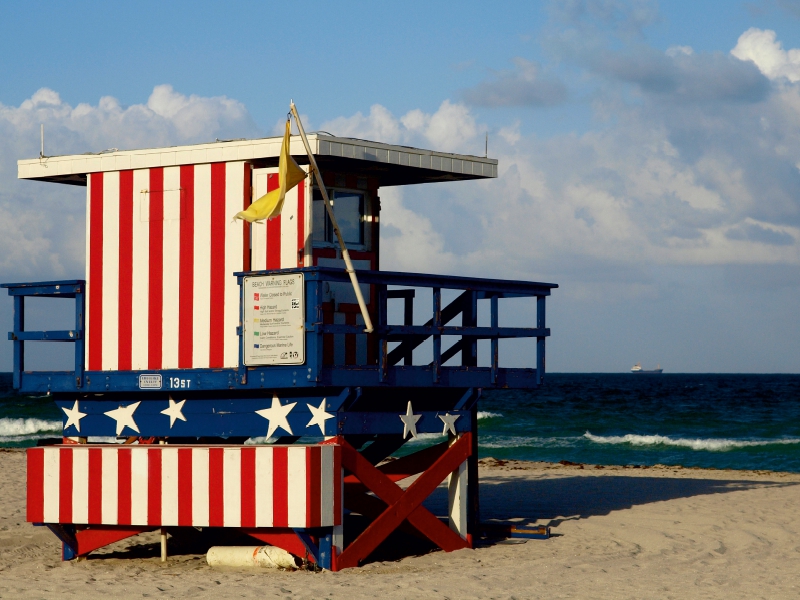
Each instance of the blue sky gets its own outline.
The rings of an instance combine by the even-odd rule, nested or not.
[[[561,284],[549,304],[548,368],[552,371],[623,371],[637,360],[675,372],[800,372],[800,200],[800,50],[800,2],[785,0],[738,2],[672,2],[577,0],[569,2],[439,3],[187,3],[2,3],[0,14],[0,281],[83,277],[83,190],[16,180],[16,160],[37,155],[39,123],[45,123],[47,152],[57,154],[274,135],[292,97],[305,117],[307,129],[457,152],[482,154],[486,132],[491,155],[501,161],[498,181],[428,186],[384,191],[384,268],[551,281]],[[0,346],[0,371],[10,368],[10,343]],[[10,299],[0,304],[0,323],[10,324]]]

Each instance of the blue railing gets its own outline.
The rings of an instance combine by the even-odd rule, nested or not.
[[[0,284],[0,288],[6,288],[14,300],[14,308],[13,331],[9,332],[8,337],[14,343],[13,360],[13,385],[16,390],[22,388],[22,375],[25,369],[25,341],[75,342],[75,355],[74,360],[75,370],[73,375],[75,388],[81,388],[83,383],[84,367],[84,338],[85,280],[66,280],[34,283],[14,283]],[[25,331],[25,301],[25,297],[75,298],[75,328],[71,330],[57,331]]]
[[[360,271],[358,275],[361,285],[371,286],[374,333],[366,335],[363,326],[325,323],[326,285],[350,286],[348,274],[341,269],[314,267],[274,271],[236,273],[240,283],[247,276],[300,273],[304,275],[306,305],[305,328],[305,365],[246,367],[241,355],[237,369],[169,369],[150,371],[84,371],[84,320],[85,282],[76,280],[52,282],[3,284],[15,301],[14,329],[8,336],[14,343],[14,387],[29,392],[51,392],[83,390],[87,392],[143,391],[142,375],[155,374],[165,390],[171,390],[176,380],[181,389],[201,390],[268,389],[303,387],[372,387],[376,386],[485,388],[494,387],[528,388],[540,385],[545,371],[545,339],[551,334],[545,323],[545,301],[556,284],[378,271]],[[76,298],[76,325],[73,331],[28,332],[24,328],[24,298],[29,296]],[[75,343],[75,372],[25,372],[23,344],[27,341],[71,341]],[[323,353],[326,337],[339,334],[365,336],[374,358],[371,364],[337,365],[326,363]],[[501,368],[499,364],[499,339],[536,338],[535,357],[530,368]],[[500,327],[499,308],[501,298],[536,298],[535,327]],[[415,325],[414,302],[430,289],[431,304],[424,323]],[[489,366],[478,366],[478,340],[490,340]],[[489,301],[489,325],[478,326],[478,304],[482,301]],[[389,302],[402,301],[402,319],[397,323],[390,322]],[[430,340],[430,354],[419,364],[414,364],[415,350]],[[447,290],[456,297],[443,306],[443,292]],[[460,366],[444,365],[460,355]],[[456,339],[449,347],[443,347],[443,339]],[[460,317],[460,325],[450,325]]]

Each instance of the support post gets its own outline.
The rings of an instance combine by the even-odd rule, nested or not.
[[[496,384],[499,365],[499,342],[498,338],[495,334],[491,339],[491,380],[492,384]],[[491,312],[491,326],[494,330],[499,327],[498,303],[498,297],[494,295],[490,298]]]
[[[76,388],[81,388],[83,383],[85,358],[85,330],[84,325],[85,303],[85,284],[76,286],[75,299],[75,326],[76,330],[79,334],[75,342],[74,354],[75,366],[75,378]]]
[[[473,544],[476,537],[479,533],[480,525],[479,488],[478,463],[478,404],[476,401],[470,410],[471,452],[467,462],[467,482],[468,508],[467,523],[468,541]]]
[[[545,368],[545,337],[537,337],[536,360],[536,384],[540,386],[543,382]],[[545,321],[545,306],[546,296],[536,296],[537,304],[537,328],[542,329],[546,328]]]
[[[448,488],[448,512],[450,529],[466,540],[468,533],[467,529],[468,513],[468,501],[467,497],[468,479],[468,461],[463,461],[458,468],[449,475]],[[452,446],[461,436],[457,435],[450,438],[450,446]]]
[[[462,326],[467,327],[477,327],[477,293],[473,291],[467,290],[463,296]],[[477,339],[466,336],[462,336],[462,345],[461,350],[462,366],[477,366]]]
[[[167,562],[167,536],[166,529],[162,527],[160,530],[160,535],[161,557],[161,562]]]
[[[413,295],[406,295],[404,298],[404,319],[403,321],[405,326],[413,326],[413,305],[414,299]],[[410,344],[404,355],[403,360],[404,365],[409,366],[413,364],[413,348]]]
[[[432,364],[433,382],[438,383],[440,379],[441,363],[441,334],[433,334],[433,360]],[[440,328],[442,324],[441,297],[441,287],[433,287],[433,315],[432,324],[433,328]]]
[[[24,368],[24,340],[20,339],[15,334],[13,342],[14,355],[13,358],[13,388],[18,390],[21,386],[21,379]],[[14,295],[14,315],[13,330],[15,333],[24,331],[24,301],[25,297],[21,295]]]

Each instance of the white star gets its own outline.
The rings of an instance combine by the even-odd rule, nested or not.
[[[170,430],[173,426],[175,421],[179,419],[185,422],[187,420],[182,413],[182,408],[186,400],[182,400],[176,403],[170,395],[169,397],[169,407],[159,412],[170,417]]]
[[[292,435],[294,435],[286,417],[291,412],[296,403],[290,403],[282,406],[276,394],[272,400],[271,408],[254,411],[264,418],[269,420],[269,425],[266,437],[270,438],[275,431],[280,427]]]
[[[116,435],[120,435],[123,430],[126,426],[128,427],[137,433],[140,433],[139,429],[133,417],[133,414],[138,407],[141,401],[136,402],[126,406],[121,406],[113,410],[105,412],[104,414],[109,417],[116,420]]]
[[[306,428],[310,427],[314,425],[318,425],[323,436],[325,435],[325,421],[334,417],[335,415],[325,411],[325,406],[326,398],[323,399],[319,407],[314,407],[311,403],[307,404],[312,416],[311,420],[307,424]]]
[[[444,415],[437,415],[444,423],[443,434],[447,434],[448,430],[454,435],[458,434],[457,433],[454,426],[455,421],[462,415],[450,415],[449,412]]]
[[[80,432],[80,420],[88,414],[79,411],[78,404],[78,400],[75,400],[73,407],[71,409],[62,407],[62,409],[67,416],[67,421],[64,426],[64,430],[68,429],[72,425],[74,425],[77,431]]]
[[[407,411],[405,415],[399,415],[399,417],[403,422],[404,426],[403,439],[405,439],[410,433],[413,439],[417,438],[416,424],[422,415],[414,415],[413,412],[411,401],[409,401],[407,407]]]

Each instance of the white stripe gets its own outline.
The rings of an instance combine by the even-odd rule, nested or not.
[[[165,167],[163,171],[163,200],[164,210],[163,233],[163,271],[162,346],[162,368],[178,368],[178,359],[180,280],[180,227],[181,205],[184,200],[180,185],[180,167]]]
[[[101,523],[106,524],[118,524],[118,460],[119,456],[118,449],[114,448],[103,448],[101,457],[102,469]]]
[[[58,523],[60,514],[59,507],[59,486],[60,480],[59,476],[60,458],[59,448],[45,448],[44,451],[43,469],[44,523]]]
[[[81,448],[77,447],[72,450],[73,469],[72,523],[83,524],[88,524],[88,488],[89,466],[89,455],[88,448]]]
[[[288,447],[288,454],[287,466],[288,474],[288,488],[287,492],[288,502],[288,527],[302,527],[306,525],[306,495],[307,491],[306,476],[306,447]]]
[[[241,449],[237,447],[232,448],[225,448],[223,452],[223,523],[225,527],[241,527]]]
[[[304,186],[304,215],[305,225],[304,230],[305,234],[304,247],[304,261],[303,266],[313,266],[312,233],[312,225],[313,221],[312,208],[312,200],[313,200],[311,183],[312,177],[307,177],[300,185]],[[308,172],[308,167],[304,165],[303,169]]]
[[[239,286],[233,273],[242,271],[243,247],[243,220],[232,221],[233,215],[242,210],[244,198],[244,162],[228,162],[226,166],[226,211],[225,215],[226,223],[225,243],[224,324],[223,334],[224,348],[224,367],[238,367],[239,341],[236,329],[239,323]]]
[[[146,525],[148,516],[148,456],[147,449],[132,449],[131,456],[131,525]]]
[[[105,172],[103,176],[103,246],[102,267],[103,275],[102,290],[103,300],[102,321],[103,325],[102,358],[102,370],[118,370],[119,285],[119,223],[120,219],[119,202],[120,177],[119,172]]]
[[[161,483],[162,487],[161,510],[161,526],[178,526],[178,449],[165,447],[161,449]]]
[[[266,270],[266,222],[256,223],[251,225],[251,266],[252,270]],[[254,169],[252,177],[253,193],[253,199],[256,200],[267,193],[267,181],[269,172],[277,172],[277,169]]]
[[[256,496],[256,503],[255,505],[256,517],[255,521],[256,527],[272,527],[273,523],[273,449],[270,447],[256,447],[256,454],[255,462],[256,478],[255,486]]]
[[[200,527],[209,525],[209,448],[192,448],[192,525]]]
[[[297,212],[298,194],[298,188],[296,187],[286,193],[283,207],[281,213],[281,240],[280,242],[281,254],[280,264],[281,268],[296,268],[298,265],[297,228],[298,210]]]
[[[210,308],[210,268],[211,220],[211,166],[207,164],[194,166],[195,185],[194,196],[194,258],[193,293],[193,368],[209,368]]]
[[[86,290],[84,324],[84,368],[88,370],[90,351],[90,342],[91,338],[90,331],[90,321],[88,313],[92,291],[91,288],[91,271],[90,267],[91,247],[91,204],[92,174],[87,175],[86,218],[86,222],[85,229],[86,233],[85,248],[85,255],[86,265],[85,270]]]
[[[320,488],[320,522],[321,526],[330,526],[334,524],[334,492],[333,488],[334,474],[334,447],[330,445],[324,445],[319,447],[320,455],[320,473],[321,477]]]
[[[132,303],[132,370],[146,370],[148,366],[148,329],[149,281],[149,169],[133,171],[133,237]]]

